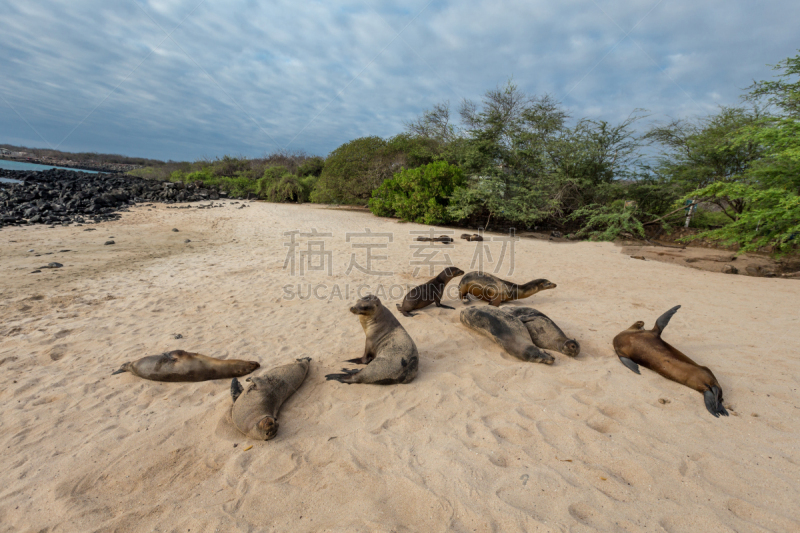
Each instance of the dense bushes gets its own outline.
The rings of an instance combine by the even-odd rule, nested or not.
[[[395,216],[404,220],[430,224],[441,224],[449,221],[450,217],[447,211],[448,202],[455,189],[465,183],[462,168],[440,161],[412,169],[404,169],[394,174],[394,177],[383,182],[372,194],[369,204],[370,210],[378,216]]]
[[[685,221],[685,202],[701,204],[690,225],[700,232],[692,238],[706,238],[739,246],[739,250],[769,249],[781,254],[796,250],[800,235],[800,90],[800,55],[777,64],[778,80],[755,82],[745,98],[752,106],[726,107],[706,118],[658,125],[642,133],[634,130],[642,115],[635,113],[618,123],[584,119],[571,120],[565,109],[549,97],[529,97],[510,82],[486,93],[480,102],[464,101],[458,111],[459,121],[454,121],[448,103],[438,104],[407,125],[407,132],[391,138],[365,137],[344,143],[324,159],[283,153],[252,160],[228,157],[199,163],[171,163],[171,180],[200,181],[238,195],[249,195],[273,201],[368,204],[374,214],[429,224],[456,223],[507,228],[551,227],[593,239],[610,240],[622,235],[645,238],[648,229],[664,231]],[[137,172],[157,178],[165,167],[147,167]],[[662,149],[656,160],[647,145]]]

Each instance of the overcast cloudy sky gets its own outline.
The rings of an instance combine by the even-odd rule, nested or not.
[[[799,52],[800,1],[794,0],[568,0],[354,1],[156,0],[51,0],[23,1],[0,0],[0,143],[187,160],[228,154],[254,156],[285,148],[324,155],[346,141],[366,135],[391,136],[404,130],[403,124],[438,102],[475,99],[512,76],[521,89],[532,94],[550,93],[575,116],[620,121],[636,108],[648,109],[654,119],[706,115],[720,105],[736,104],[751,80],[772,77],[768,66]]]

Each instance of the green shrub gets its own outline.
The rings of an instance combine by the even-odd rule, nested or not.
[[[440,161],[412,169],[404,169],[396,173],[393,178],[387,180],[373,192],[369,203],[370,211],[379,216],[396,216],[404,220],[430,224],[439,224],[451,220],[446,211],[450,198],[456,188],[464,184],[463,172],[459,167]]]
[[[622,234],[626,233],[639,238],[645,238],[644,226],[641,219],[649,215],[641,211],[636,204],[631,202],[626,206],[625,200],[617,200],[608,205],[602,205],[594,204],[582,207],[574,212],[570,218],[583,220],[583,227],[577,232],[577,236],[588,236],[590,240],[601,241],[612,241]]]

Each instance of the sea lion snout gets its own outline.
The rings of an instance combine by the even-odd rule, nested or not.
[[[259,421],[256,427],[261,436],[263,436],[263,440],[270,440],[276,436],[279,428],[278,420],[272,417],[268,416]]]

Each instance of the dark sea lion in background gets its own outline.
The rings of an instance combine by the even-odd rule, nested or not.
[[[681,306],[677,305],[658,318],[652,330],[643,330],[644,322],[638,321],[629,328],[616,336],[613,341],[614,350],[622,363],[635,373],[639,374],[639,365],[654,371],[666,378],[703,393],[706,407],[710,413],[716,417],[720,415],[729,416],[723,404],[722,389],[712,372],[706,367],[697,364],[684,354],[663,340],[661,335],[671,318]]]
[[[469,241],[482,241],[484,240],[482,236],[477,234],[471,234],[473,235],[467,234],[462,234],[460,238]]]
[[[330,374],[325,377],[329,380],[335,380],[345,383],[391,384],[402,383],[409,383],[417,376],[419,357],[416,345],[397,319],[381,302],[379,298],[373,295],[369,295],[357,301],[350,311],[358,316],[366,336],[366,342],[363,356],[346,362],[368,365],[361,370],[349,369],[342,369],[343,374]]]
[[[534,344],[539,348],[557,351],[571,357],[577,356],[580,352],[580,345],[576,340],[568,338],[558,326],[548,317],[535,309],[526,307],[505,308],[505,310],[523,322],[527,329]]]
[[[176,350],[158,355],[144,357],[136,361],[125,363],[116,371],[112,375],[128,372],[145,379],[156,381],[171,382],[194,382],[237,377],[249,374],[260,367],[259,362],[234,359],[226,360],[218,359],[195,353],[187,352],[183,350]]]
[[[537,279],[521,285],[506,281],[490,274],[476,271],[466,274],[462,279],[459,285],[459,292],[461,300],[466,300],[468,293],[497,307],[504,302],[526,298],[543,290],[557,288],[556,284],[544,279]]]
[[[444,235],[437,237],[424,237],[420,236],[415,239],[416,241],[427,242],[434,242],[451,243],[455,241],[451,237]]]
[[[269,440],[275,437],[278,431],[279,424],[277,418],[282,404],[301,386],[305,379],[310,365],[311,358],[304,358],[292,363],[274,368],[262,375],[250,377],[245,380],[248,384],[246,390],[235,377],[231,383],[231,392],[233,403],[231,410],[231,418],[237,429],[250,438],[258,440]]]
[[[461,323],[473,330],[493,340],[503,348],[509,354],[523,361],[538,363],[551,364],[555,361],[551,355],[542,351],[533,344],[529,333],[524,324],[518,319],[505,311],[491,307],[471,307],[461,311],[460,318]]]
[[[447,283],[455,277],[463,275],[464,271],[455,267],[447,267],[438,275],[434,278],[423,284],[415,287],[408,292],[404,298],[402,305],[397,303],[397,309],[405,316],[411,317],[415,316],[410,311],[421,309],[435,303],[436,306],[448,309],[455,309],[452,307],[441,304],[441,298]]]

